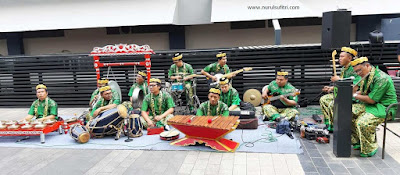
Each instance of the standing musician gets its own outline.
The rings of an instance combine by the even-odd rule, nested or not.
[[[204,75],[208,78],[215,82],[218,79],[214,76],[210,74],[212,73],[216,74],[219,73],[226,74],[230,73],[230,71],[228,65],[226,64],[227,62],[227,58],[226,53],[222,52],[219,52],[216,56],[218,59],[218,61],[214,63],[210,64],[204,68],[201,72]],[[226,77],[229,78],[229,79],[237,75],[235,74],[234,74],[230,77]]]
[[[97,116],[103,111],[113,108],[117,107],[118,104],[120,104],[120,100],[119,97],[116,98],[113,93],[110,86],[103,86],[105,87],[101,87],[99,90],[101,97],[97,103],[95,104],[88,120],[89,121],[93,118]]]
[[[361,79],[354,71],[353,68],[350,63],[353,59],[353,58],[357,56],[357,51],[351,48],[347,47],[343,47],[342,46],[341,51],[339,58],[339,64],[342,66],[340,76],[335,75],[331,77],[331,82],[335,82],[339,80],[344,78],[348,78],[352,76],[356,78],[353,81],[353,85]],[[321,90],[328,93],[330,93],[325,95],[320,98],[320,104],[324,117],[324,121],[329,131],[333,131],[333,102],[334,100],[332,92],[334,87],[332,86],[323,86],[325,87]]]
[[[200,104],[200,106],[197,111],[196,116],[220,116],[218,115],[225,116],[229,116],[229,112],[228,108],[226,104],[220,101],[220,95],[221,93],[219,89],[211,88],[209,91],[208,97],[209,101],[204,102]]]
[[[386,115],[386,107],[393,103],[397,103],[397,97],[395,88],[391,77],[382,71],[377,67],[373,67],[368,61],[368,57],[361,57],[351,62],[355,72],[361,77],[365,77],[359,85],[358,91],[353,94],[353,97],[359,101],[359,103],[352,106],[353,118],[352,122],[353,122],[351,141],[354,149],[361,149],[360,156],[363,157],[371,157],[378,151],[378,145],[375,138],[376,128],[379,124],[383,122]],[[389,113],[393,118],[397,109],[392,108]]]
[[[220,81],[220,87],[221,91],[220,100],[228,106],[229,106],[229,111],[240,111],[240,108],[239,108],[241,100],[240,99],[238,91],[234,88],[233,88],[229,82],[229,79],[225,78],[221,78]]]
[[[297,103],[298,99],[297,96],[291,96],[285,97],[284,95],[292,93],[297,89],[288,82],[288,72],[278,71],[277,73],[276,80],[272,81],[267,87],[262,94],[263,99],[268,99],[268,92],[274,96],[280,96],[280,99],[272,102],[263,106],[263,111],[267,118],[265,118],[274,121],[278,121],[284,117],[288,120],[290,120],[295,117],[299,113],[296,108]]]
[[[27,116],[25,118],[26,121],[29,121],[33,119],[38,119],[36,120],[43,121],[49,119],[54,119],[58,120],[57,113],[58,115],[58,106],[56,102],[49,97],[48,98],[48,93],[46,85],[40,84],[36,86],[36,95],[38,99],[33,102],[31,106]]]
[[[143,101],[141,110],[141,114],[143,118],[142,121],[144,128],[152,127],[156,126],[159,127],[163,127],[167,126],[167,120],[173,116],[174,109],[175,105],[173,99],[170,94],[164,91],[161,91],[161,79],[151,78],[149,86],[151,93],[145,96]]]
[[[135,81],[136,81],[131,87],[129,91],[128,95],[130,98],[131,103],[132,101],[133,92],[137,87],[139,88],[143,91],[144,95],[147,95],[149,92],[147,82],[145,82],[146,77],[147,77],[146,73],[142,72],[143,71],[138,71]]]
[[[170,68],[168,73],[168,77],[174,82],[179,82],[184,81],[184,85],[185,91],[186,99],[189,103],[189,108],[191,112],[193,110],[194,102],[193,98],[189,98],[194,95],[194,91],[192,87],[192,83],[191,79],[194,77],[184,77],[186,76],[194,74],[193,68],[190,64],[183,62],[182,57],[183,59],[183,55],[179,53],[176,53],[172,59],[174,64],[172,64]]]

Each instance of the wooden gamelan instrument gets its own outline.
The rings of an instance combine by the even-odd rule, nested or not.
[[[180,139],[171,143],[171,145],[183,146],[194,145],[197,143],[205,143],[205,145],[219,151],[232,152],[236,150],[239,145],[239,143],[223,138],[227,134],[235,130],[238,125],[240,121],[238,116],[231,116],[227,117],[215,116],[194,116],[182,115],[178,115],[168,120],[168,124],[171,125],[186,135],[185,138]]]

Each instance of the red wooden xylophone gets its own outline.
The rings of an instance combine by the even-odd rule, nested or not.
[[[0,128],[0,136],[40,136],[41,143],[45,143],[45,134],[58,130],[61,135],[62,133],[62,127],[64,123],[64,121],[59,121],[49,122],[49,123],[45,125],[31,122],[32,123],[23,123],[15,121],[9,121],[5,122],[3,121]],[[42,125],[41,127],[37,126],[35,125]]]
[[[240,144],[222,137],[235,130],[238,125],[240,121],[238,116],[221,117],[209,116],[198,116],[198,117],[182,115],[178,115],[168,120],[168,124],[171,125],[186,135],[186,137],[171,143],[171,145],[185,146],[189,145],[193,145],[197,143],[205,143],[205,145],[217,150],[220,151],[234,152]]]

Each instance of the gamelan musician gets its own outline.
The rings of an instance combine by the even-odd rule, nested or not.
[[[241,102],[238,91],[234,88],[232,86],[230,83],[229,79],[225,78],[221,78],[220,81],[220,87],[221,91],[220,100],[221,101],[226,104],[229,108],[229,111],[239,111],[240,109],[240,102]]]
[[[49,97],[48,98],[48,93],[46,85],[40,84],[36,86],[36,95],[38,99],[33,102],[31,106],[27,116],[26,115],[25,120],[29,121],[33,119],[37,119],[37,120],[41,121],[49,119],[58,119],[57,115],[58,113],[58,107],[56,102]]]
[[[118,96],[116,98],[114,95],[112,91],[110,86],[104,86],[103,88],[102,86],[99,90],[101,97],[94,106],[92,111],[90,115],[91,117],[91,119],[99,115],[101,112],[106,110],[109,109],[117,107],[118,104],[120,104],[120,100]],[[88,120],[90,120],[89,118]]]
[[[212,75],[213,74],[221,73],[222,74],[226,74],[230,73],[230,70],[227,64],[227,58],[226,53],[222,52],[219,52],[216,56],[218,60],[217,62],[210,64],[204,68],[201,72],[204,75],[208,78],[215,82],[216,80],[217,82],[217,77]],[[231,78],[237,75],[235,74],[234,74],[230,77],[225,77],[227,78]]]
[[[209,91],[208,97],[209,101],[204,102],[200,104],[200,106],[197,111],[196,116],[220,116],[218,115],[225,116],[229,116],[229,111],[227,105],[221,101],[220,100],[220,96],[221,92],[219,89],[211,88]]]

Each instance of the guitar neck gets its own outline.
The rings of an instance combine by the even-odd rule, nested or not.
[[[244,69],[241,69],[227,74],[225,74],[221,77],[225,78],[231,75],[236,74],[237,74],[244,71]]]
[[[275,100],[280,99],[280,96],[273,96],[275,97],[271,97],[270,100],[270,101],[274,101]],[[294,96],[294,93],[289,93],[291,94],[287,94],[283,95],[284,97],[293,96]]]

